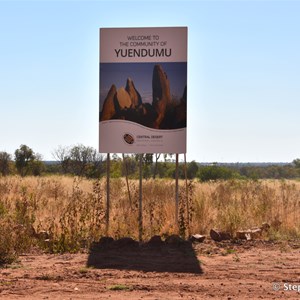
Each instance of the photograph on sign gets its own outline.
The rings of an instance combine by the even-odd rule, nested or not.
[[[164,28],[106,28],[100,29],[100,92],[99,133],[99,146],[100,152],[134,153],[186,153],[187,99],[187,27],[166,27]]]

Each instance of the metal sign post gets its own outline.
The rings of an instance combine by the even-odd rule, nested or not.
[[[184,153],[184,157],[185,173],[185,184],[186,200],[186,211],[187,223],[188,235],[190,235],[190,223],[189,206],[189,200],[188,189],[187,172],[187,166],[186,157],[186,153]]]
[[[130,190],[129,185],[128,175],[128,171],[126,159],[124,153],[122,153],[123,161],[124,166],[125,164],[125,174],[126,172],[125,176],[127,189],[129,200],[130,208],[132,208],[132,203]]]
[[[139,162],[139,241],[142,241],[143,222],[142,209],[142,162],[143,154],[140,154],[139,157],[140,161]]]
[[[178,229],[179,227],[178,221],[179,207],[179,195],[178,178],[178,161],[179,155],[180,154],[176,153],[176,164],[175,181],[175,225]]]
[[[110,206],[110,153],[107,153],[107,160],[106,169],[107,173],[106,176],[107,182],[106,193],[106,236],[108,236],[109,230],[109,224]]]

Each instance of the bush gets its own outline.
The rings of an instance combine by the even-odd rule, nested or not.
[[[0,175],[6,176],[7,175],[10,173],[10,167],[11,155],[6,152],[0,152]]]
[[[14,262],[17,258],[20,253],[24,252],[29,250],[33,244],[34,240],[34,233],[33,226],[34,218],[30,210],[30,205],[26,198],[23,198],[16,201],[14,209],[9,208],[7,204],[0,201],[0,265],[7,264]]]
[[[238,175],[232,170],[228,168],[219,166],[215,165],[209,166],[200,167],[198,172],[198,176],[201,182],[202,182],[213,180],[225,180],[232,179],[238,177]]]
[[[39,176],[42,172],[44,169],[44,164],[41,160],[41,155],[34,153],[34,151],[26,145],[21,145],[20,148],[15,151],[15,165],[19,174],[23,177],[29,175]]]

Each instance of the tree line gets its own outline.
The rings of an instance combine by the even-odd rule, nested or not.
[[[99,178],[106,175],[106,155],[101,154],[94,148],[79,144],[74,146],[64,147],[60,146],[54,150],[52,154],[55,161],[49,162],[43,162],[41,154],[34,152],[28,145],[21,145],[12,155],[4,151],[0,151],[0,176],[5,176],[13,174],[17,174],[21,176],[38,176],[50,174],[62,174],[80,176],[91,178]],[[300,178],[300,159],[295,159],[292,163],[283,165],[277,164],[270,165],[232,164],[220,164],[216,163],[206,164],[200,164],[194,161],[185,163],[179,162],[178,175],[180,179],[192,179],[196,178],[202,181],[217,180],[240,179],[265,179],[269,178],[280,179]],[[175,154],[142,154],[142,172],[144,178],[175,178],[176,174]],[[110,177],[115,178],[128,176],[130,178],[139,178],[139,154],[129,154],[120,156],[116,154],[112,154],[110,165]]]

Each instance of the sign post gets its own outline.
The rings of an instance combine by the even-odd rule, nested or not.
[[[100,28],[100,91],[99,96],[100,100],[99,121],[99,152],[104,153],[177,153],[177,161],[179,153],[186,153],[187,96],[187,27],[151,27],[147,28]],[[176,219],[178,224],[178,171],[177,169],[176,198]],[[108,197],[107,216],[107,231],[109,224],[109,199]],[[142,185],[140,181],[140,207],[142,207],[141,192]],[[142,217],[141,210],[138,217]],[[140,168],[142,163],[140,157]],[[107,186],[109,189],[109,178]]]
[[[177,227],[178,230],[179,228],[178,218],[179,216],[179,194],[178,177],[178,160],[179,156],[177,152],[176,154],[176,163],[175,180],[175,223]]]
[[[124,153],[122,154],[123,162],[124,166],[125,164],[125,174],[126,172],[125,176],[127,189],[129,200],[130,208],[132,208],[132,203],[130,190],[129,186],[128,177],[128,170],[127,163]]]
[[[109,232],[110,207],[110,153],[107,153],[107,166],[106,170],[107,172],[106,177],[107,181],[106,192],[106,236],[108,236]]]
[[[142,241],[143,227],[143,223],[142,206],[142,171],[142,166],[143,154],[140,154],[139,157],[139,241]]]
[[[185,190],[186,206],[186,211],[187,223],[188,237],[190,234],[190,222],[189,205],[189,199],[188,188],[187,173],[187,169],[186,154],[184,154],[184,162],[185,178]]]

